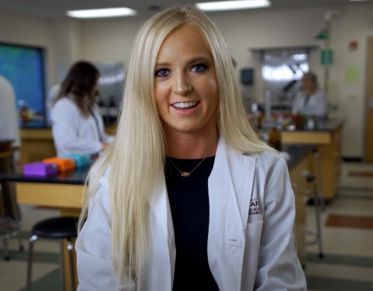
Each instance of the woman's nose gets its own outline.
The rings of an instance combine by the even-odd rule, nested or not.
[[[193,89],[193,88],[188,77],[182,72],[178,73],[177,73],[175,77],[174,89],[174,93],[178,95],[188,95]]]

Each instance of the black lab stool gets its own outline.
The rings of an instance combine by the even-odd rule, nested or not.
[[[313,149],[314,163],[314,174],[308,173],[305,174],[306,181],[308,186],[307,193],[309,197],[313,200],[314,204],[315,215],[316,231],[307,231],[307,234],[313,236],[315,240],[307,242],[310,244],[317,244],[318,248],[318,254],[319,258],[324,258],[322,239],[321,211],[325,206],[324,197],[321,191],[322,187],[322,180],[320,160],[320,155],[317,149]]]
[[[27,275],[26,290],[29,291],[31,290],[32,282],[32,273],[33,251],[34,244],[39,238],[60,240],[63,242],[65,239],[67,242],[66,246],[69,256],[69,260],[71,279],[71,290],[75,290],[75,274],[74,270],[73,245],[73,239],[77,237],[77,224],[78,220],[77,217],[55,217],[53,218],[45,219],[35,224],[32,229],[32,233],[29,239],[29,249],[28,258]]]

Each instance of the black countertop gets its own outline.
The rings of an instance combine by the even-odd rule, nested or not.
[[[34,120],[26,122],[21,122],[20,124],[20,128],[23,129],[51,129],[51,127],[50,125],[45,122],[47,121],[41,120]]]
[[[318,131],[326,131],[326,132],[335,130],[337,128],[342,125],[343,125],[344,121],[344,119],[340,118],[329,118],[331,119],[323,120],[315,120],[314,123],[315,126],[312,129],[304,127],[305,128],[297,128],[292,130],[290,129],[282,129],[281,131],[289,132],[293,132],[304,131],[308,132],[313,131],[311,132]]]
[[[290,157],[290,158],[287,162],[288,168],[290,172],[299,162],[300,162],[304,159],[306,155],[310,153],[313,149],[313,147],[308,145],[282,145],[282,150],[287,153]]]
[[[25,176],[22,174],[6,174],[1,176],[0,179],[4,179],[13,182],[21,182],[42,183],[63,184],[82,185],[84,184],[89,170],[89,166],[87,167],[68,172],[46,177]],[[290,158],[287,162],[289,171],[291,171],[308,153],[312,150],[312,146],[302,145],[284,145],[282,150],[288,154]]]
[[[41,183],[68,184],[83,185],[86,179],[90,167],[84,167],[86,168],[76,169],[76,170],[49,176],[48,177],[28,176],[21,174],[5,174],[2,178],[8,181],[15,182],[26,182]]]

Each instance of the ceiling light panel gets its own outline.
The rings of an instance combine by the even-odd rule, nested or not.
[[[204,11],[223,11],[232,10],[247,9],[251,9],[269,7],[271,4],[269,0],[237,0],[235,1],[226,1],[208,2],[204,2],[196,3],[196,7],[201,10]]]
[[[118,8],[107,8],[99,9],[79,10],[75,10],[67,11],[67,15],[74,18],[81,18],[85,19],[92,18],[104,18],[115,17],[132,16],[137,14],[138,13],[134,10],[126,7],[122,7]]]

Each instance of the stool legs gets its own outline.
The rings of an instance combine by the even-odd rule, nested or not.
[[[306,173],[306,180],[312,190],[312,197],[314,201],[315,219],[316,227],[316,231],[308,231],[307,233],[313,236],[314,237],[314,241],[307,242],[310,244],[317,243],[318,246],[319,258],[323,258],[324,256],[323,252],[322,239],[322,228],[321,221],[322,199],[322,195],[320,192],[320,188],[317,182],[317,179],[312,175],[308,173]],[[309,188],[306,192],[310,192]]]
[[[22,239],[20,232],[20,227],[18,222],[13,222],[7,218],[0,218],[0,228],[4,227],[4,231],[1,231],[0,238],[3,244],[5,253],[4,256],[4,260],[9,262],[10,258],[10,254],[8,246],[8,239],[10,239],[13,237],[17,236],[19,244],[19,250],[22,251],[24,250]]]
[[[323,186],[323,179],[322,175],[320,158],[320,154],[317,150],[316,152],[315,150],[314,155],[316,166],[316,171],[315,176],[316,174],[317,193],[319,201],[318,202],[321,206],[321,210],[324,211],[325,209],[325,201],[324,196],[322,192]]]
[[[20,231],[20,226],[18,222],[17,223],[17,235],[19,246],[19,250],[23,252],[24,250],[23,242],[22,239]]]
[[[7,235],[4,234],[2,238],[3,242],[3,244],[5,252],[4,259],[5,261],[9,261],[10,260],[10,256],[8,246],[8,239]]]
[[[321,199],[320,194],[319,187],[317,187],[315,195],[316,196],[315,203],[315,208],[316,228],[316,241],[318,245],[319,254],[319,258],[323,258],[324,257],[323,253],[322,238],[321,216],[322,203],[320,197]]]
[[[32,272],[33,252],[34,244],[38,239],[37,235],[32,235],[29,239],[28,261],[27,266],[26,288],[26,291],[31,291],[32,283]],[[75,290],[75,281],[74,262],[73,253],[74,247],[73,243],[71,239],[67,239],[67,246],[66,246],[69,256],[69,266],[71,278],[71,290]]]
[[[70,272],[71,290],[75,290],[75,276],[74,265],[74,261],[73,254],[74,246],[70,239],[68,239],[67,242],[67,249],[69,256]]]
[[[34,242],[37,241],[38,237],[36,235],[32,235],[29,239],[29,243],[28,258],[27,269],[26,288],[27,291],[31,291],[32,281],[32,268],[33,256],[33,252]]]
[[[325,211],[325,204],[324,197],[322,192],[323,186],[323,182],[322,184],[323,178],[321,172],[320,153],[316,150],[314,153],[315,160],[316,166],[316,179],[315,183],[316,187],[315,194],[315,205],[316,227],[316,238],[318,245],[319,254],[319,258],[323,258],[324,257],[323,253],[322,238],[321,217],[321,211]]]

